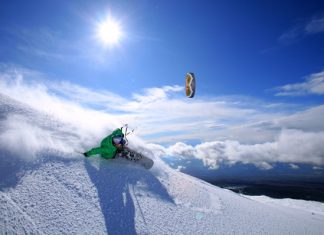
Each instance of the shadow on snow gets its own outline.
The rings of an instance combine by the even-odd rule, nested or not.
[[[135,221],[135,206],[137,205],[140,214],[145,224],[146,222],[145,217],[137,199],[136,193],[134,191],[134,186],[138,183],[145,186],[145,191],[152,194],[156,197],[174,204],[173,200],[170,196],[165,188],[155,176],[151,172],[140,167],[127,164],[121,164],[113,161],[95,157],[90,159],[85,159],[85,167],[93,184],[96,186],[101,208],[104,218],[106,227],[108,234],[136,234]]]

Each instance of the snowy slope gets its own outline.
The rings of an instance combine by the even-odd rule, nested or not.
[[[293,208],[281,204],[267,203],[244,197],[227,190],[216,187],[197,179],[173,170],[168,167],[142,146],[136,146],[155,160],[155,165],[149,171],[121,160],[106,160],[95,157],[87,159],[71,150],[83,145],[76,145],[77,136],[72,132],[73,128],[61,128],[66,125],[27,106],[4,96],[0,97],[0,233],[19,234],[182,234],[324,234],[324,214],[305,209],[302,202]],[[316,206],[323,207],[323,203],[305,202]]]
[[[252,196],[244,195],[244,197],[257,201],[282,208],[285,207],[293,208],[299,210],[303,210],[309,213],[309,211],[313,215],[317,214],[319,215],[324,216],[324,203],[313,201],[308,201],[297,199],[289,199],[291,198],[279,199],[272,198],[265,196]]]

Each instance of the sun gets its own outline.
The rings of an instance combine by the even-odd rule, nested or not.
[[[98,24],[97,29],[97,36],[100,41],[105,45],[108,46],[112,46],[118,44],[121,38],[122,34],[121,28],[119,23],[116,21],[110,18],[107,18],[106,20]]]

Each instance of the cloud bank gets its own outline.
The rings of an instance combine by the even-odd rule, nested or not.
[[[0,76],[0,89],[2,94],[26,104],[38,112],[20,113],[18,109],[11,115],[1,121],[0,144],[12,150],[23,151],[32,156],[45,148],[53,148],[70,153],[76,149],[85,149],[96,144],[113,129],[127,123],[136,128],[135,135],[129,137],[133,146],[146,146],[158,156],[175,156],[186,159],[194,158],[199,159],[209,168],[218,168],[220,164],[251,163],[263,169],[270,169],[278,162],[293,164],[308,163],[319,167],[324,165],[324,124],[322,120],[324,113],[324,105],[315,106],[310,108],[297,108],[288,104],[267,103],[247,97],[208,97],[196,99],[188,99],[184,97],[182,86],[166,86],[158,88],[150,88],[134,94],[130,97],[122,97],[115,93],[103,90],[99,91],[66,82],[53,82],[42,73],[21,68],[6,66],[2,66]],[[308,80],[317,80],[322,74],[316,74]],[[16,149],[17,143],[21,143],[20,147]],[[145,139],[147,144],[140,139]]]
[[[324,165],[324,148],[323,144],[324,138],[324,132],[315,133],[313,132],[305,132],[298,130],[283,130],[280,133],[276,140],[276,141],[250,145],[242,144],[238,141],[233,141],[231,140],[207,142],[194,146],[179,142],[167,148],[160,147],[159,149],[155,144],[150,147],[155,151],[158,149],[160,155],[176,156],[182,158],[197,158],[203,161],[204,165],[212,169],[217,169],[220,164],[234,164],[238,162],[253,164],[262,169],[271,169],[275,163],[290,163],[292,168],[296,169],[299,167],[292,163],[303,163],[319,165]]]

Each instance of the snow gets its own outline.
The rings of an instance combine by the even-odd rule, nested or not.
[[[324,216],[324,203],[319,202],[315,201],[308,201],[288,198],[280,199],[271,198],[263,195],[264,196],[253,196],[243,195],[244,197],[249,198],[256,201],[270,205],[282,208],[286,207],[291,208],[297,209],[298,210],[302,210],[309,213],[313,215],[317,215]]]
[[[86,158],[70,150],[83,144],[75,145],[77,136],[72,132],[73,128],[61,128],[66,125],[37,111],[26,105],[0,95],[0,233],[17,234],[173,234],[324,234],[324,203],[287,199],[280,200],[266,197],[249,197],[240,195],[228,190],[217,187],[172,169],[167,166],[140,142],[133,142],[133,146],[154,159],[155,163],[151,170],[117,160],[106,160],[98,157]],[[28,148],[28,142],[32,144],[32,148]]]

